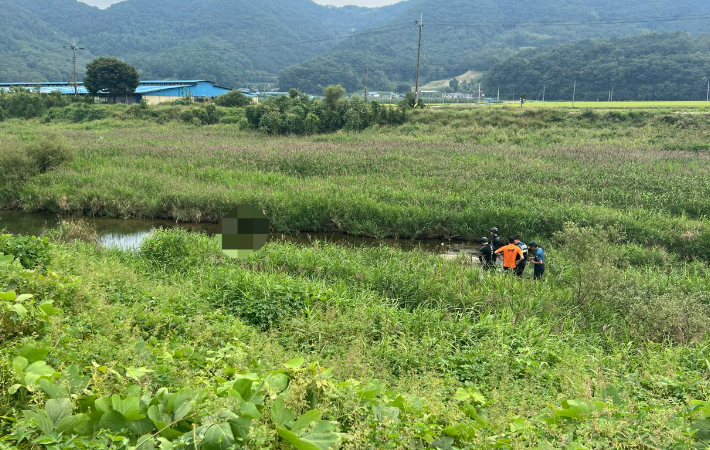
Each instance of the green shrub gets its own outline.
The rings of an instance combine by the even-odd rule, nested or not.
[[[272,276],[262,273],[256,273],[244,270],[234,270],[225,268],[211,273],[211,287],[205,291],[214,304],[220,306],[251,325],[266,330],[285,319],[300,315],[303,309],[317,299],[322,299],[327,296],[327,292],[313,287],[307,280],[299,279],[285,275],[276,275]]]
[[[226,107],[243,107],[249,105],[253,103],[252,99],[244,95],[241,91],[234,90],[226,94],[216,97],[214,101],[216,105]]]
[[[19,90],[0,96],[0,106],[12,117],[28,119],[42,116],[48,108],[45,99],[46,94],[33,93],[25,89],[18,89]]]
[[[643,340],[647,339],[659,343],[669,340],[679,343],[685,343],[702,339],[710,330],[710,306],[696,297],[677,292],[656,296],[631,296],[620,299],[626,312],[626,318],[637,339]]]
[[[222,257],[216,241],[207,238],[202,234],[190,232],[186,230],[177,228],[173,229],[160,229],[155,230],[143,240],[139,249],[140,256],[154,268],[171,272],[185,273],[191,267],[201,267],[207,261],[214,261]]]
[[[61,220],[58,225],[47,233],[47,237],[61,243],[72,244],[76,242],[84,242],[98,245],[99,235],[96,229],[95,225],[91,224],[84,219],[78,218],[79,219]]]
[[[0,193],[6,199],[13,197],[24,185],[27,181],[39,172],[36,165],[27,154],[24,147],[17,141],[11,140],[3,144],[0,144]]]
[[[664,267],[676,261],[677,258],[668,253],[664,248],[659,247],[647,248],[634,244],[629,244],[625,246],[623,251],[625,260],[628,261],[629,265],[636,267]]]
[[[5,111],[1,106],[0,108],[0,122],[4,121],[6,119],[6,115],[7,115]]]
[[[33,236],[29,236],[6,234],[0,234],[0,251],[6,255],[11,255],[19,260],[23,267],[31,269],[41,266],[46,267],[50,264],[51,260],[50,253],[51,246],[47,237],[41,238]]]
[[[220,119],[220,123],[225,124],[229,124],[234,125],[239,124],[242,118],[242,117],[238,115],[234,115],[232,116],[227,116]]]
[[[180,115],[182,121],[189,124],[204,125],[215,124],[219,122],[219,116],[216,107],[213,105],[207,105],[203,107],[192,107],[184,110]]]
[[[26,151],[28,157],[34,164],[39,172],[42,173],[55,169],[64,163],[73,161],[75,154],[75,150],[64,138],[57,136],[46,136],[39,140],[27,144]]]

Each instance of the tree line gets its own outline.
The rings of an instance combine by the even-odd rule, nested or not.
[[[375,101],[368,102],[357,96],[353,96],[348,99],[344,98],[345,90],[341,85],[331,85],[324,89],[322,99],[313,98],[294,89],[290,91],[288,96],[281,96],[269,99],[256,105],[250,105],[245,108],[242,123],[253,129],[269,134],[306,134],[329,133],[344,129],[351,131],[359,131],[374,125],[393,125],[405,123],[408,112],[414,105],[413,98],[411,94],[395,107],[380,104]]]
[[[647,100],[705,100],[710,72],[710,35],[702,35],[696,38],[684,33],[653,33],[639,36],[598,41],[587,40],[522,52],[495,65],[483,76],[482,84],[486,92],[495,92],[499,87],[501,93],[526,93],[529,99],[542,99],[542,93],[548,100],[571,100],[576,86],[576,100],[605,101],[609,99],[634,101]]]

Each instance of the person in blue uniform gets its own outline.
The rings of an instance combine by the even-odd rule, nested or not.
[[[545,259],[543,249],[539,247],[536,242],[530,242],[528,245],[529,251],[531,255],[530,258],[530,263],[533,264],[534,274],[534,279],[541,279],[545,271]]]

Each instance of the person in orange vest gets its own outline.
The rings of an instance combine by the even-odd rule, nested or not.
[[[516,241],[514,236],[508,236],[508,245],[502,247],[495,252],[498,253],[502,253],[503,257],[503,265],[505,271],[516,270],[518,262],[523,260],[523,253],[521,249],[513,243]]]

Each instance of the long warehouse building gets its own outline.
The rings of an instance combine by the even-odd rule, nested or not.
[[[156,104],[173,101],[190,96],[198,101],[210,99],[228,93],[230,89],[219,86],[213,82],[205,80],[153,80],[149,81],[140,81],[134,95],[119,97],[115,101],[128,104],[140,103],[144,98],[148,104]],[[64,95],[71,95],[75,93],[74,84],[65,82],[45,82],[35,83],[18,82],[14,83],[0,83],[0,90],[7,91],[13,87],[20,87],[45,93],[49,93],[57,91]],[[80,81],[77,85],[78,95],[90,95]],[[107,96],[99,94],[100,101],[113,101]]]

